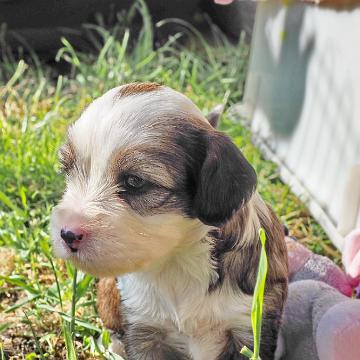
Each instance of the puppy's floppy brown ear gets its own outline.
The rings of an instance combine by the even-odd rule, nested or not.
[[[232,142],[228,136],[217,131],[212,131],[205,134],[206,154],[200,172],[194,202],[194,208],[199,219],[206,224],[211,225],[218,226],[230,219],[234,212],[240,208],[250,198],[256,187],[257,179],[255,171],[240,151]]]

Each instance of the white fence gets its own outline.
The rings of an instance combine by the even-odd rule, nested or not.
[[[279,164],[282,178],[306,203],[314,216],[324,228],[336,246],[342,249],[342,237],[355,227],[360,227],[360,8],[344,11],[320,8],[297,3],[286,7],[282,1],[271,1],[258,3],[252,45],[252,51],[244,101],[239,110],[248,118],[255,142],[263,151],[265,155]]]

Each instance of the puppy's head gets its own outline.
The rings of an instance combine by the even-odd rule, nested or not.
[[[211,226],[219,226],[228,220],[237,209],[249,199],[256,185],[256,176],[253,169],[228,137],[214,129],[191,101],[174,90],[154,84],[135,83],[113,89],[93,102],[69,129],[67,142],[60,150],[60,159],[66,178],[66,189],[62,199],[53,212],[51,228],[55,254],[65,259],[70,259],[77,266],[87,272],[100,276],[117,275],[142,269],[160,261],[172,252],[191,241],[199,241],[209,230]]]

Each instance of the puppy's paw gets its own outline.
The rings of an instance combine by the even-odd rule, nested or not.
[[[116,333],[112,333],[111,336],[111,343],[109,349],[112,352],[123,357],[125,360],[126,358],[125,348],[120,336]]]

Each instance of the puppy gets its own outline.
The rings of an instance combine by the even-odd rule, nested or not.
[[[256,192],[256,172],[227,136],[214,129],[194,104],[183,95],[169,88],[152,83],[132,83],[111,90],[93,102],[69,129],[67,142],[60,150],[60,161],[66,177],[66,189],[62,199],[53,211],[51,227],[54,250],[57,256],[70,261],[84,271],[99,277],[117,277],[117,286],[121,294],[121,313],[116,305],[120,299],[110,281],[100,294],[101,314],[107,323],[119,328],[120,317],[123,317],[124,341],[128,360],[147,359],[165,360],[174,359],[215,360],[244,359],[238,352],[245,345],[251,348],[253,341],[250,316],[260,250],[258,231],[263,226],[267,236],[267,253],[269,265],[266,287],[261,344],[261,360],[273,359],[281,316],[287,292],[287,256],[282,227],[272,211]]]

